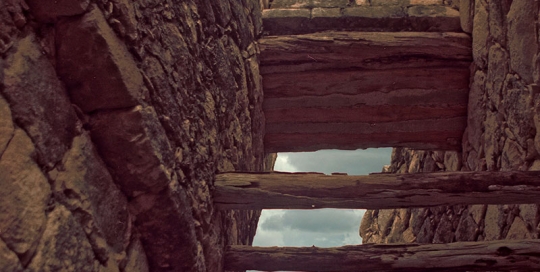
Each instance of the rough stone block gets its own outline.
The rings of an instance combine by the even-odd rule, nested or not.
[[[89,5],[90,0],[27,0],[31,12],[37,20],[44,22],[50,22],[64,16],[72,16],[81,14],[85,12]]]
[[[68,148],[76,132],[77,116],[73,110],[72,105],[62,84],[59,80],[54,68],[44,54],[34,35],[29,35],[14,44],[15,51],[7,57],[4,68],[4,85],[3,94],[10,107],[13,118],[28,134],[35,144],[38,155],[38,163],[43,166],[52,168],[62,157]]]
[[[30,138],[21,129],[17,129],[12,139],[0,160],[0,237],[7,245],[12,250],[19,255],[23,255],[32,256],[43,229],[46,219],[45,210],[50,197],[50,187],[46,178],[32,158],[34,154],[34,146]]]
[[[538,2],[534,0],[517,0],[512,2],[507,18],[508,22],[508,30],[507,35],[511,69],[518,73],[529,85],[534,80],[533,75],[534,68],[533,63],[535,55],[538,50],[538,45],[536,27],[535,23],[538,10]]]
[[[131,55],[123,43],[109,26],[103,15],[99,9],[95,8],[90,12],[77,20],[63,22],[57,26],[57,37],[58,45],[57,50],[58,70],[62,80],[66,83],[73,102],[86,112],[91,112],[96,110],[124,108],[137,105],[141,95],[142,77],[136,64]]]
[[[95,257],[90,244],[82,228],[76,221],[72,214],[63,205],[57,205],[55,209],[48,215],[47,224],[41,240],[39,244],[37,252],[32,261],[29,265],[26,271],[33,272],[73,271],[97,271],[94,261]]]
[[[0,239],[0,267],[4,271],[18,272],[23,271],[23,269],[16,254],[8,248],[6,244]]]
[[[482,68],[486,68],[488,51],[487,44],[487,40],[489,36],[489,30],[488,13],[486,5],[483,0],[477,0],[475,6],[473,23],[474,27],[472,30],[473,44],[473,58],[476,65]]]
[[[334,18],[342,16],[341,15],[340,8],[314,8],[312,11],[312,18],[316,18],[321,17],[321,18],[334,17]]]
[[[346,7],[349,3],[349,1],[347,0],[312,0],[312,7],[331,8],[341,8]]]
[[[355,7],[345,8],[343,11],[343,16],[348,17],[356,17],[377,18],[400,18],[406,16],[406,13],[403,7],[399,6],[375,6],[373,7]]]
[[[474,0],[461,0],[460,3],[460,9],[459,7],[460,15],[460,23],[463,31],[467,33],[472,33],[473,29],[474,6]]]
[[[506,239],[510,240],[527,239],[533,239],[535,238],[530,232],[527,228],[527,226],[523,220],[519,217],[516,217],[512,223],[512,224],[506,236]]]
[[[409,0],[372,0],[370,1],[372,6],[390,6],[397,5],[404,6],[404,5],[409,3]]]
[[[11,111],[7,102],[0,94],[0,158],[3,153],[9,142],[12,138],[14,134],[14,127],[12,119]]]
[[[158,192],[165,188],[171,179],[171,167],[174,162],[174,155],[165,133],[154,111],[151,107],[144,108],[140,105],[131,110],[99,113],[93,116],[91,126],[92,139],[96,144],[98,150],[124,193],[130,197],[144,192]]]
[[[264,10],[263,13],[263,17],[266,18],[309,18],[311,17],[311,13],[310,9],[298,8],[294,8],[296,9],[272,9]]]
[[[410,0],[409,4],[412,5],[443,5],[443,0]]]
[[[407,13],[408,11],[408,16],[413,17],[452,17],[459,18],[459,12],[456,10],[449,7],[443,6],[413,6],[408,8]]]
[[[273,9],[290,8],[309,8],[312,0],[274,0],[271,4],[271,8]]]
[[[71,149],[65,155],[60,165],[48,173],[53,182],[53,189],[56,199],[72,211],[79,217],[85,221],[91,218],[93,222],[85,224],[91,225],[86,234],[102,235],[109,246],[117,253],[123,252],[127,243],[126,234],[129,223],[129,218],[127,210],[127,200],[114,183],[112,178],[91,142],[89,135],[85,134],[74,138]]]

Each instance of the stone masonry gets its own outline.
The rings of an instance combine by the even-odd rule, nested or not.
[[[256,41],[261,32],[262,22],[260,2],[255,0],[229,1],[78,0],[74,1],[0,0],[0,271],[223,271],[222,255],[226,244],[251,244],[260,211],[221,212],[214,209],[210,195],[216,171],[262,171],[264,158],[262,142],[264,127],[261,81],[258,69],[258,51]]]
[[[461,23],[464,31],[472,34],[474,62],[471,67],[471,80],[468,113],[468,125],[464,135],[462,152],[438,152],[395,149],[391,163],[387,172],[406,173],[450,170],[479,171],[540,170],[540,124],[538,86],[540,73],[538,27],[539,3],[533,0],[496,1],[492,0],[460,0]],[[505,205],[499,206],[475,205],[421,209],[368,211],[361,224],[360,233],[366,243],[420,242],[425,243],[443,243],[457,241],[478,241],[504,239],[537,239],[540,232],[540,213],[538,205]]]

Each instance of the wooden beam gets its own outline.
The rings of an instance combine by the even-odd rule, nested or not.
[[[458,150],[466,124],[471,54],[470,38],[466,35],[455,33],[371,33],[330,32],[282,37],[268,37],[261,40],[261,66],[263,77],[264,100],[263,105],[266,119],[265,152],[312,151],[323,149],[352,149],[378,147],[407,147],[419,149]]]
[[[312,70],[353,69],[373,70],[400,69],[419,67],[468,67],[472,60],[471,38],[466,33],[394,32],[384,32],[380,33],[364,32],[324,32],[301,35],[263,37],[259,41],[260,46],[261,74],[300,72]]]
[[[427,271],[540,271],[540,240],[516,240],[512,241],[464,242],[445,244],[375,244],[329,248],[306,247],[302,248],[286,247],[282,248],[278,247],[229,246],[225,254],[225,270],[243,270],[250,269],[266,271],[284,270],[289,271],[386,271],[403,272],[414,271],[418,272]]]
[[[535,171],[523,172],[448,172],[405,174],[376,174],[365,176],[329,175],[309,173],[226,173],[217,175],[215,184],[214,203],[221,209],[302,209],[325,208],[378,209],[421,207],[462,204],[466,205],[477,204],[515,204],[540,203],[540,172]]]

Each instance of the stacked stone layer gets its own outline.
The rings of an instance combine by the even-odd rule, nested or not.
[[[257,38],[262,28],[260,1],[185,1],[179,3],[168,1],[70,1],[4,0],[0,5],[0,228],[0,271],[222,271],[222,255],[225,244],[250,244],[260,211],[220,212],[214,209],[210,195],[216,171],[262,171],[264,157],[262,143],[263,126],[261,81],[258,68]]]
[[[479,171],[536,170],[540,167],[538,107],[539,55],[539,42],[537,38],[538,2],[531,0],[507,1],[461,0],[461,21],[464,31],[471,33],[473,41],[473,62],[468,111],[468,126],[463,138],[463,150],[459,153],[419,151],[400,149],[395,150],[389,172],[404,173],[451,170]],[[365,242],[385,243],[402,242],[442,243],[457,241],[476,241],[506,239],[537,239],[540,231],[540,211],[538,205],[504,205],[500,206],[475,205],[422,209],[368,211],[359,230]]]

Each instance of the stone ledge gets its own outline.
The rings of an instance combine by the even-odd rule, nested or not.
[[[392,31],[417,31],[440,32],[462,32],[460,21],[460,15],[458,11],[447,6],[439,5],[422,6],[418,5],[409,6],[397,5],[380,6],[358,6],[342,8],[337,7],[295,8],[268,9],[263,11],[263,18],[264,34],[269,35],[289,35],[310,33],[331,30],[356,31],[377,31],[381,32]]]

